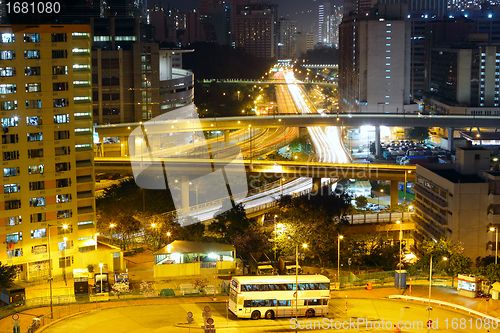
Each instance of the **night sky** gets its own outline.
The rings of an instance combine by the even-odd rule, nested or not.
[[[313,25],[317,24],[318,16],[318,5],[325,1],[321,0],[269,0],[270,3],[278,4],[278,14],[281,19],[281,17],[296,21],[297,21],[297,27],[299,32],[313,32],[315,28],[313,30]],[[162,0],[163,7],[166,8],[169,2],[171,7],[179,8],[181,10],[186,11],[192,8],[198,7],[199,0]],[[343,4],[343,0],[332,0],[332,4],[341,5]],[[150,4],[156,2],[151,0],[147,2]]]

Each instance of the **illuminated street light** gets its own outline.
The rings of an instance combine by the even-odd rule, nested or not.
[[[341,235],[339,235],[338,238],[338,270],[337,279],[339,284],[339,288],[338,288],[340,291],[340,242],[344,237]]]
[[[495,242],[495,265],[497,265],[498,255],[498,227],[490,226],[489,229],[490,232],[494,232],[496,233]]]
[[[398,293],[401,295],[401,269],[402,263],[401,265],[402,249],[402,222],[399,220],[395,222],[398,224],[399,224],[400,228],[399,235],[399,275]]]

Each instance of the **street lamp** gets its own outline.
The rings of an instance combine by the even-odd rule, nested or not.
[[[169,232],[171,231],[167,232],[168,242],[170,245],[170,240],[171,232]]]
[[[402,224],[400,220],[399,220],[395,222],[398,224],[399,224],[400,228],[399,235],[399,275],[398,293],[401,294],[401,267],[402,245]]]
[[[489,229],[490,232],[495,232],[496,235],[495,240],[495,265],[497,265],[498,255],[498,227],[490,226]]]
[[[378,196],[378,210],[380,213],[380,197],[381,195],[384,191],[384,189],[380,189],[380,192]]]
[[[274,215],[274,263],[276,266],[277,254],[277,246],[276,242],[277,238],[276,221],[278,215]]]
[[[410,175],[412,171],[411,170],[407,170],[409,171],[405,172],[404,190],[404,200],[406,206],[407,203],[407,176],[409,173]]]
[[[298,256],[299,244],[300,243],[296,242],[296,262],[295,273],[296,277],[295,294],[295,300],[296,300],[295,304],[296,310],[296,322],[298,322],[298,289],[299,291],[298,284],[298,268],[299,270]],[[307,248],[307,244],[303,243],[302,246],[304,249]]]
[[[156,246],[156,230],[155,230],[157,225],[155,224],[157,223],[152,223],[151,226],[153,229],[153,246]]]
[[[280,178],[280,195],[282,198],[283,194],[283,181],[284,183],[286,179],[283,177],[284,178]]]
[[[114,243],[113,242],[113,229],[115,226],[114,222],[113,224],[112,222],[109,226],[111,231],[110,244]]]
[[[52,285],[52,270],[51,255],[51,251],[50,242],[51,244],[50,237],[50,227],[58,227],[57,225],[53,225],[47,224],[48,242],[48,249],[49,269],[49,279],[50,299],[50,318],[53,319],[53,307],[52,292],[53,294]],[[66,223],[61,227],[65,230],[69,227]]]
[[[101,284],[100,292],[103,293],[103,272],[102,274],[103,263],[101,263],[103,262],[99,263],[100,271],[100,286]]]
[[[340,242],[344,237],[341,235],[339,235],[338,238],[338,271],[337,278],[339,285],[339,291],[340,289]]]
[[[428,313],[428,332],[430,332],[430,326],[431,328],[430,321],[430,314],[431,308],[430,304],[431,296],[432,278],[433,257],[433,256],[431,253],[430,262],[429,281],[429,288],[428,305],[427,309]],[[442,257],[442,259],[446,261],[449,258],[445,257]]]

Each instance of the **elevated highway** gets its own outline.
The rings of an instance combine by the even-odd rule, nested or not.
[[[281,85],[279,84],[285,85],[290,84],[284,80],[261,80],[239,79],[205,79],[201,82],[205,84],[215,83],[238,84],[260,84]],[[330,82],[310,80],[308,81],[300,81],[299,85],[300,84],[309,85],[332,86],[336,86],[338,82],[334,81],[328,81]]]
[[[132,164],[145,167],[164,169],[167,175],[175,175],[179,174],[197,177],[204,174],[207,165],[217,169],[224,168],[228,174],[239,172],[238,164],[244,163],[248,175],[262,174],[289,177],[328,178],[374,180],[387,180],[400,182],[409,181],[415,181],[415,166],[407,165],[406,166],[383,164],[332,163],[306,162],[285,161],[281,162],[258,160],[239,160],[223,159],[211,160],[184,158],[155,159],[152,161],[145,156],[144,160],[136,159],[132,161],[128,158],[112,157],[96,157],[94,160],[96,173],[111,173],[132,174]]]
[[[360,114],[346,114],[332,115],[309,114],[299,115],[281,114],[269,116],[257,116],[210,118],[200,118],[201,127],[203,131],[237,129],[252,127],[257,128],[298,127],[321,126],[336,126],[340,125],[357,127],[362,126],[390,126],[413,127],[453,127],[457,128],[476,127],[493,128],[500,127],[500,116],[450,115],[431,115],[409,114]],[[141,123],[126,123],[94,126],[100,137],[127,136]],[[193,131],[193,122],[188,119],[168,121],[168,126],[158,122],[161,133]],[[148,124],[154,124],[153,120]]]

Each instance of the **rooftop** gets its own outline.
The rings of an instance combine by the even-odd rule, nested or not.
[[[156,255],[175,253],[208,253],[212,252],[215,253],[226,252],[230,252],[235,251],[235,248],[231,245],[215,243],[205,243],[189,241],[175,241],[153,253]]]
[[[429,170],[453,183],[483,183],[486,181],[485,180],[476,175],[464,175],[458,172],[453,169],[443,169],[439,170],[439,169],[435,170],[429,169]]]

